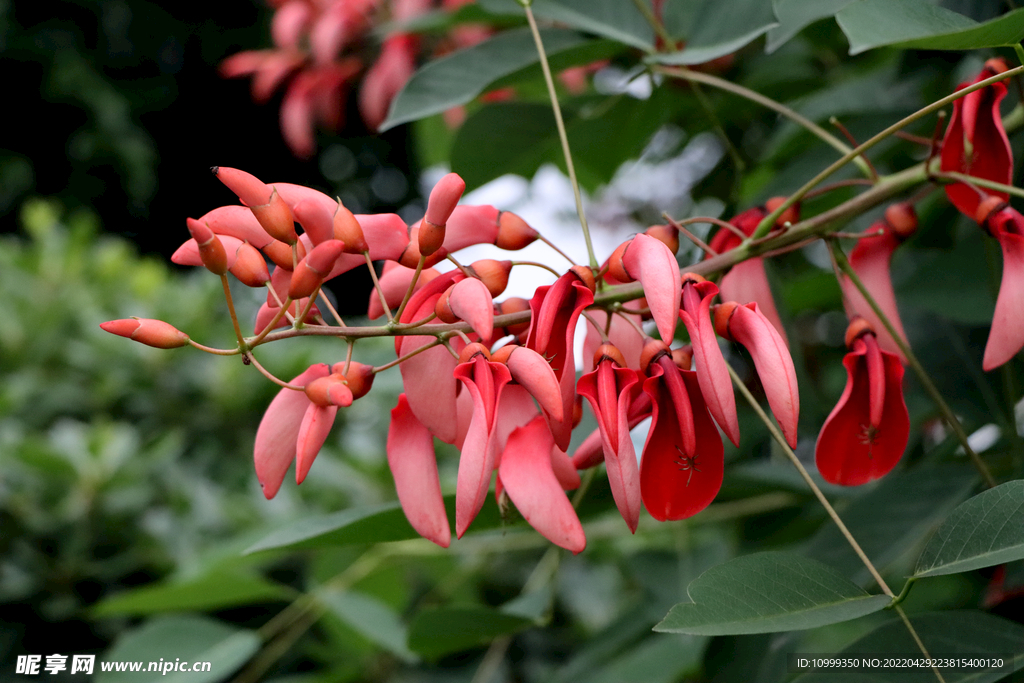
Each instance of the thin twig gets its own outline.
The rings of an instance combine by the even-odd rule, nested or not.
[[[663,212],[662,216],[674,227],[701,250],[712,256],[717,256],[718,252],[712,248],[686,228],[684,223],[673,219],[667,213]],[[694,220],[691,222],[707,222],[702,220]]]
[[[380,302],[389,322],[395,320],[388,305],[377,275],[368,251],[364,251],[364,256],[374,284],[374,287],[379,297]],[[416,284],[414,280],[413,285]]]

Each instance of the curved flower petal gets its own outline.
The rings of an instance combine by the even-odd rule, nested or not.
[[[788,338],[780,316],[776,307],[762,258],[753,258],[733,266],[719,282],[722,301],[751,302],[757,303],[762,314],[769,320],[788,347]]]
[[[528,391],[537,401],[540,406],[556,421],[562,421],[564,416],[559,381],[550,365],[541,355],[527,347],[516,346],[511,353],[506,361],[512,378]]]
[[[757,303],[750,303],[744,306],[737,306],[728,322],[728,329],[733,338],[749,351],[762,384],[770,407],[788,443],[795,449],[797,443],[797,432],[799,413],[799,392],[794,364],[784,340],[769,320],[761,312]]]
[[[387,443],[388,464],[395,482],[398,497],[408,521],[419,534],[438,545],[446,548],[450,545],[451,533],[442,495],[432,437],[429,431],[416,418],[412,412],[405,394],[401,394],[397,405],[392,411]]]
[[[733,444],[738,446],[740,435],[732,382],[709,315],[711,299],[718,294],[718,288],[711,282],[687,282],[683,288],[683,307],[680,314],[691,339],[697,375],[703,396],[711,413]]]
[[[648,304],[662,340],[670,344],[674,336],[680,307],[681,289],[681,281],[678,263],[674,254],[664,242],[644,234],[637,234],[628,245],[623,256],[623,265],[630,276],[641,282]]]
[[[850,254],[849,262],[871,295],[893,325],[902,341],[906,343],[907,339],[900,317],[890,274],[892,254],[901,241],[883,221],[872,225],[872,230],[880,228],[884,231],[881,235],[861,238]],[[869,322],[878,336],[878,341],[883,350],[898,356],[902,362],[906,364],[906,358],[871,307],[851,280],[844,275],[840,280],[848,317],[860,316]]]
[[[486,286],[481,280],[471,277],[462,280],[455,284],[448,298],[448,305],[453,313],[460,319],[468,323],[475,333],[482,339],[489,339],[493,333],[494,307],[492,297]]]
[[[320,406],[311,403],[304,414],[297,437],[296,448],[296,482],[301,485],[331,430],[338,410],[338,406]]]
[[[291,463],[296,458],[296,443],[304,415],[311,403],[303,392],[290,389],[283,388],[269,405],[257,430],[254,449],[254,457],[256,473],[266,498],[271,499],[275,496]],[[325,364],[317,364],[310,367],[290,382],[298,387],[330,374],[330,367]]]
[[[529,524],[550,541],[575,553],[581,552],[586,546],[585,535],[575,511],[553,471],[551,461],[552,437],[543,419],[538,416],[527,425],[513,431],[502,454],[499,475],[509,497]]]
[[[983,361],[983,370],[989,371],[1004,364],[1014,357],[1024,346],[1024,238],[1019,234],[997,229],[996,233],[1003,255],[1003,273],[990,333],[985,349]],[[1015,210],[1009,209],[1019,217]],[[1020,220],[1024,227],[1024,219]]]
[[[720,489],[724,474],[724,449],[721,439],[702,398],[701,390],[695,372],[679,370],[692,410],[696,446],[692,454],[686,452],[681,441],[681,427],[678,420],[679,406],[675,404],[673,395],[665,386],[662,375],[665,369],[661,364],[651,364],[652,374],[644,383],[644,391],[652,398],[653,420],[644,448],[640,465],[640,479],[643,502],[651,516],[660,521],[685,519],[701,511],[711,503]]]
[[[816,461],[820,474],[831,483],[850,486],[863,484],[883,476],[894,468],[905,450],[909,436],[909,416],[902,391],[903,366],[895,355],[879,350],[873,335],[867,334],[853,342],[853,350],[844,357],[848,379],[843,395],[825,422],[816,444]],[[881,363],[868,363],[868,355],[881,356]]]
[[[456,494],[456,536],[461,538],[484,503],[498,455],[497,451],[495,423],[497,415],[496,406],[500,400],[502,389],[511,379],[508,369],[502,364],[489,361],[480,354],[456,367],[453,374],[470,391],[473,401],[473,413],[461,451]]]

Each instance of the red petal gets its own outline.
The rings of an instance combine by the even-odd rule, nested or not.
[[[750,352],[770,406],[788,443],[795,449],[797,443],[797,432],[799,412],[799,393],[794,364],[784,340],[766,316],[762,314],[757,303],[751,303],[744,306],[737,306],[729,322],[729,333]]]
[[[863,484],[883,476],[894,468],[905,450],[909,436],[909,417],[902,393],[903,366],[895,355],[883,352],[885,397],[881,420],[877,428],[871,427],[871,389],[866,358],[867,345],[859,341],[843,360],[848,373],[848,381],[842,397],[825,422],[816,444],[816,461],[820,474],[831,483],[850,486]]]
[[[1003,253],[1003,268],[1002,279],[990,333],[983,359],[983,367],[986,372],[1000,366],[1012,359],[1024,345],[1024,239],[1021,235],[1003,231],[997,231],[996,235]]]
[[[337,406],[322,407],[311,403],[303,417],[297,438],[296,481],[299,485],[303,482],[332,428],[338,408]]]
[[[902,340],[906,343],[906,337],[899,313],[890,274],[891,258],[894,250],[900,243],[889,228],[880,222],[872,226],[872,230],[881,227],[885,231],[881,236],[861,238],[849,256],[850,263],[868,291],[893,325]],[[883,350],[896,355],[905,363],[906,359],[878,317],[857,288],[848,277],[842,276],[841,283],[848,317],[861,316],[870,323]]]
[[[296,444],[304,414],[311,403],[303,392],[282,388],[268,407],[257,430],[254,451],[256,473],[267,499],[273,498],[279,489],[288,468],[296,455]],[[330,368],[325,364],[315,364],[292,380],[292,385],[301,386],[330,374]]]
[[[652,517],[660,521],[685,519],[701,511],[711,503],[720,489],[724,473],[724,450],[720,436],[707,411],[695,373],[691,371],[680,371],[690,400],[696,436],[696,453],[692,456],[684,455],[680,441],[680,426],[677,420],[677,409],[657,374],[644,381],[644,391],[652,397],[653,421],[644,448],[640,466],[640,478],[643,501]]]
[[[763,258],[753,258],[733,266],[725,275],[720,282],[721,301],[753,302],[758,304],[761,312],[771,323],[788,347],[788,338],[776,307],[764,267]]]
[[[406,517],[417,533],[440,546],[447,548],[452,538],[441,490],[431,434],[415,417],[410,408],[406,396],[402,394],[396,407],[392,410],[387,445],[388,463],[395,482],[397,494]]]
[[[544,421],[539,416],[525,426],[517,429],[510,435],[507,445],[502,455],[499,475],[509,497],[529,524],[552,542],[575,553],[581,552],[586,547],[586,538],[576,513],[553,472],[551,462],[552,437]]]
[[[718,289],[712,282],[701,282],[696,284],[688,283],[683,287],[683,309],[679,312],[691,338],[697,374],[703,396],[711,413],[733,444],[738,446],[740,434],[732,382],[709,315],[711,299],[718,293]]]
[[[466,278],[455,284],[448,300],[452,312],[459,318],[468,323],[475,333],[482,339],[489,339],[493,333],[494,304],[491,296],[486,286],[482,281],[472,278]]]
[[[627,247],[622,261],[628,274],[641,282],[648,304],[662,340],[669,344],[673,341],[680,306],[681,290],[681,282],[678,262],[669,247],[659,240],[644,234],[639,234],[634,237]]]

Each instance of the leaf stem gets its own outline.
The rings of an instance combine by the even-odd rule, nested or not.
[[[571,185],[573,189],[577,210],[586,244],[591,268],[596,271],[598,266],[582,201],[582,197],[573,162],[564,122],[547,57],[535,18],[532,11],[531,3],[524,0],[518,0],[523,7],[535,42],[550,99]]]
[[[830,250],[838,267],[854,284],[904,355],[925,389],[938,408],[944,420],[954,433],[989,488],[996,487],[996,482],[985,464],[969,444],[968,437],[959,420],[950,408],[909,346],[896,331],[892,323],[881,309],[850,264],[843,251],[835,241],[830,240]]]
[[[387,303],[373,264],[368,251],[364,251],[364,255],[373,283],[381,304],[389,322],[395,320]],[[414,279],[413,286],[416,283]]]
[[[982,178],[951,171],[932,174],[932,178],[939,180],[947,180],[950,182],[961,182],[983,188],[1004,192],[1010,195],[1024,198],[1024,189],[992,181]]]

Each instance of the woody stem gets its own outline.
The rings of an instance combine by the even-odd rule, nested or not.
[[[547,57],[535,18],[531,9],[532,0],[516,0],[524,9],[538,53],[553,111],[569,178],[573,189],[576,206],[587,248],[590,267],[596,271],[598,266],[582,201],[582,197],[573,162],[564,122]]]
[[[788,458],[796,468],[856,554],[865,566],[877,584],[885,594],[894,599],[895,595],[829,502],[790,447],[779,429],[764,411],[731,366],[726,365],[735,386],[769,430]]]
[[[958,419],[945,401],[927,373],[914,354],[909,346],[896,331],[892,323],[881,309],[850,264],[842,250],[836,242],[830,240],[831,251],[839,268],[854,284],[904,355],[925,389],[938,408],[944,420],[954,433],[974,465],[985,481],[987,486],[991,488],[996,486],[995,480],[985,464],[969,444],[968,437]]]

